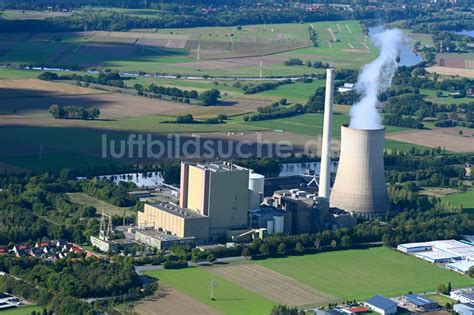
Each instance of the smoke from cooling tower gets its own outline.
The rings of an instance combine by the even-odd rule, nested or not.
[[[397,60],[403,37],[403,33],[398,29],[390,29],[372,36],[373,43],[380,49],[380,54],[377,59],[363,67],[355,87],[356,91],[362,96],[359,102],[353,105],[350,112],[351,115],[350,128],[370,130],[379,129],[383,128],[380,115],[377,110],[378,98],[378,94],[389,88],[398,65]]]

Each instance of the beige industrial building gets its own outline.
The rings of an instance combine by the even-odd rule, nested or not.
[[[170,233],[173,235],[183,238],[194,237],[198,241],[207,241],[209,237],[209,218],[196,211],[189,209],[185,209],[170,203],[156,203],[152,204],[145,204],[143,212],[139,211],[137,217],[137,226],[143,228],[152,228]]]
[[[247,214],[249,209],[251,196],[251,191],[249,191],[249,181],[250,171],[248,169],[224,162],[217,163],[195,164],[183,162],[181,168],[180,205],[183,208],[187,208],[195,211],[204,216],[209,217],[209,235],[212,240],[225,235],[227,230],[232,229],[241,229],[247,227]]]
[[[155,237],[157,242],[161,240],[149,230],[154,229],[177,237],[184,238],[194,237],[197,243],[213,240],[246,230],[248,225],[248,211],[251,206],[257,207],[263,198],[263,189],[264,177],[252,172],[248,169],[225,162],[208,163],[204,164],[182,162],[181,167],[181,180],[179,205],[168,202],[145,204],[144,211],[138,213],[137,224],[138,228],[144,228],[148,231],[142,235],[142,241],[146,243],[155,242],[151,238]]]

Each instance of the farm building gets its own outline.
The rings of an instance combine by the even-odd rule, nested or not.
[[[470,303],[466,303],[464,304],[455,304],[453,308],[453,310],[457,313],[461,315],[474,315],[474,304]]]
[[[436,302],[432,300],[422,296],[414,294],[408,294],[403,296],[403,300],[410,305],[414,307],[418,310],[426,312],[429,311],[433,311],[439,309],[439,304]]]
[[[367,300],[364,304],[365,306],[374,311],[383,315],[397,314],[397,304],[393,301],[380,295],[377,295]]]

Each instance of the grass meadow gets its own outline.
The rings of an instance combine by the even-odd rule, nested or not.
[[[447,195],[441,199],[445,202],[455,206],[462,205],[464,209],[465,209],[471,212],[474,212],[474,188],[471,188],[466,191],[462,193],[458,194],[453,194]]]
[[[368,298],[376,294],[381,294],[387,296],[393,296],[405,294],[409,291],[416,292],[436,291],[438,284],[451,282],[454,287],[462,287],[473,285],[474,281],[465,276],[433,265],[429,263],[384,247],[379,247],[363,250],[354,250],[340,251],[277,259],[269,259],[257,262],[259,264],[311,286],[318,290],[338,297],[344,300],[351,299],[359,300]]]
[[[264,297],[245,289],[219,276],[214,275],[200,267],[196,267],[177,270],[169,270],[147,271],[143,273],[158,279],[162,285],[173,288],[191,297],[204,304],[206,304],[223,314],[234,315],[244,314],[253,315],[260,315],[269,314],[272,308],[277,302],[269,300]],[[215,301],[211,301],[210,294],[211,282],[213,278],[215,282]]]
[[[40,313],[42,312],[43,308],[38,306],[30,305],[28,306],[24,306],[16,308],[4,310],[0,310],[0,314],[3,315],[25,315],[30,314],[35,311],[35,312]]]

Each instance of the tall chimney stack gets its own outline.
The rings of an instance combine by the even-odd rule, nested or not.
[[[318,196],[327,200],[329,200],[331,165],[331,154],[330,147],[331,149],[332,127],[333,104],[334,86],[334,76],[335,70],[331,68],[332,69],[327,69],[326,82],[325,101],[323,135],[322,142],[319,186]]]

